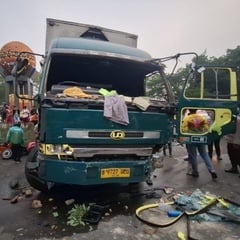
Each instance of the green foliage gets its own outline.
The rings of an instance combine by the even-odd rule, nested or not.
[[[3,102],[5,102],[5,83],[3,78],[0,74],[0,104]]]
[[[162,87],[160,79],[160,76],[158,75],[155,75],[148,77],[146,81],[146,85],[147,93],[146,91],[147,96],[155,98],[160,98],[162,93]]]
[[[32,80],[34,84],[34,85],[38,86],[40,81],[41,74],[40,73],[36,71],[34,75],[32,76]]]
[[[236,46],[238,47],[234,49],[228,49],[226,54],[225,57],[225,63],[229,65],[235,65],[239,67],[240,65],[240,46]]]
[[[4,84],[0,84],[0,105],[1,103],[6,101],[5,94],[5,85]]]
[[[185,80],[188,74],[189,70],[188,68],[182,68],[180,69],[174,74],[170,77],[169,78],[170,83],[172,87],[172,89],[176,99],[177,99],[183,88],[183,84],[185,83]]]
[[[198,59],[197,64],[205,64],[218,65],[235,66],[240,66],[240,46],[238,46],[234,49],[227,49],[225,55],[218,57],[220,58],[212,57],[208,57],[205,52],[198,56]],[[195,58],[192,60],[196,60]]]
[[[81,205],[75,204],[73,208],[72,209],[68,211],[68,215],[67,220],[68,218],[67,225],[69,225],[74,227],[77,226],[85,226],[85,222],[81,220],[83,219],[82,218],[89,210],[89,205],[88,207],[84,204]]]

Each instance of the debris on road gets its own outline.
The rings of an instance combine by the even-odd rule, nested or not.
[[[30,189],[24,189],[23,192],[26,197],[29,197],[33,195],[33,190],[29,188]]]
[[[33,200],[32,203],[32,208],[37,209],[37,208],[41,208],[43,206],[40,200]]]
[[[10,201],[10,203],[14,204],[18,202],[19,195],[15,195]]]
[[[75,201],[75,199],[69,199],[65,201],[65,205],[70,206],[68,205],[72,205]]]

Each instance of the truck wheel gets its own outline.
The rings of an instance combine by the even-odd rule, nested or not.
[[[12,155],[12,150],[9,148],[5,149],[2,153],[2,159],[6,160],[11,159]]]
[[[42,192],[46,192],[50,191],[48,189],[47,183],[38,176],[38,168],[30,168],[31,163],[35,163],[37,160],[38,149],[39,148],[35,147],[33,148],[32,148],[29,154],[26,159],[25,166],[25,175],[28,182],[32,187]]]
[[[137,193],[141,191],[141,183],[137,182],[133,182],[135,183],[129,183],[128,185],[129,193]]]

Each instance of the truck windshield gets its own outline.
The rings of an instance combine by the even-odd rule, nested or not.
[[[53,54],[50,61],[46,86],[46,91],[51,91],[52,86],[66,82],[72,82],[71,86],[75,84],[81,87],[104,88],[108,90],[116,90],[118,94],[121,94],[133,97],[145,95],[145,79],[148,74],[160,70],[160,67],[152,63],[120,58],[105,56],[70,54]]]

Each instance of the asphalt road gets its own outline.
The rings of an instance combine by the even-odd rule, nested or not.
[[[57,186],[50,194],[44,194],[32,189],[30,196],[25,196],[26,190],[31,190],[25,179],[24,172],[24,157],[21,163],[16,163],[10,160],[0,160],[0,177],[1,181],[0,190],[1,201],[0,208],[0,239],[9,240],[39,240],[62,239],[60,240],[85,239],[91,240],[100,239],[120,239],[138,240],[145,239],[158,239],[173,240],[178,239],[178,232],[182,232],[186,239],[190,239],[207,240],[205,239],[231,240],[240,239],[240,233],[239,222],[221,221],[207,221],[206,219],[202,221],[191,219],[187,229],[187,220],[184,216],[178,222],[167,227],[161,227],[144,223],[136,217],[135,211],[138,207],[154,203],[159,203],[161,199],[169,199],[179,194],[190,194],[198,189],[211,195],[220,196],[238,203],[240,203],[240,190],[239,185],[240,179],[237,175],[224,172],[224,168],[229,167],[229,161],[226,152],[226,143],[222,141],[222,153],[223,160],[218,161],[214,158],[213,163],[218,175],[217,181],[213,181],[201,159],[199,159],[200,177],[194,178],[186,176],[187,166],[187,162],[183,160],[186,156],[186,151],[184,147],[174,144],[173,149],[173,158],[166,157],[163,168],[155,170],[152,177],[153,183],[152,187],[144,183],[137,186],[127,186],[109,185],[100,187],[82,188],[81,187]],[[96,204],[105,208],[104,213],[97,224],[88,224],[85,226],[71,227],[67,225],[67,213],[74,205],[66,205],[65,201],[73,198],[76,204]],[[161,222],[161,215],[153,211],[148,211],[146,217],[151,221]],[[32,204],[34,200],[38,200],[42,203],[42,208],[33,208]],[[167,187],[171,190],[170,193],[166,193],[162,188]],[[18,196],[16,203],[11,202],[15,196]],[[186,238],[188,234],[192,238]]]

